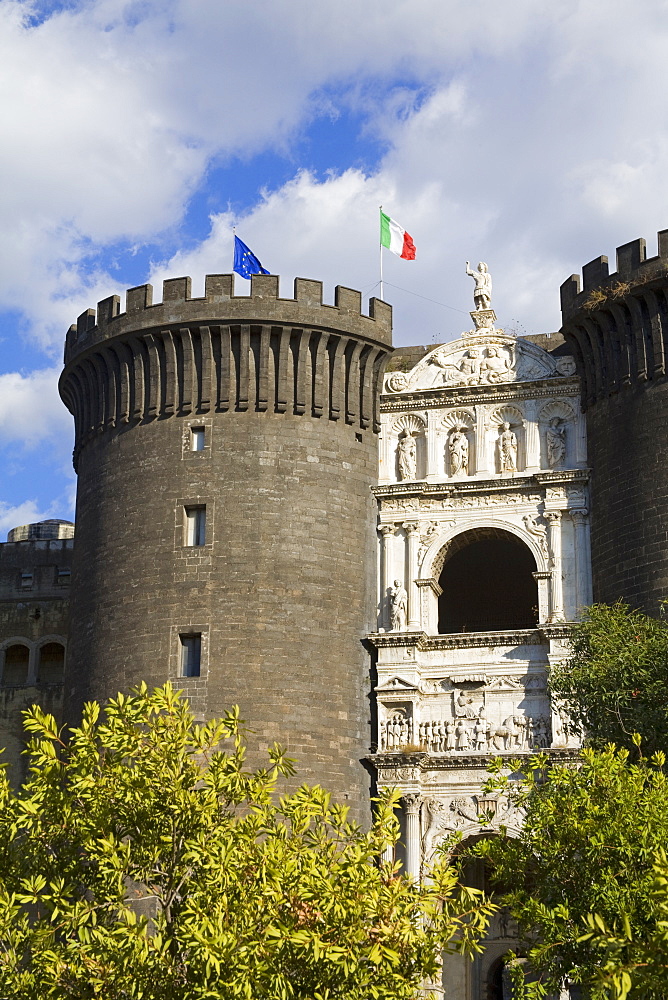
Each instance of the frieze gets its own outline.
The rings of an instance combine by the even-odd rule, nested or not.
[[[530,504],[534,505],[543,502],[543,495],[535,493],[504,493],[498,493],[458,497],[451,497],[439,499],[426,497],[401,497],[381,499],[380,504],[380,511],[385,512],[389,511],[406,512],[426,511],[447,513],[452,510],[472,508],[482,508]],[[560,497],[565,496],[560,492]]]
[[[399,413],[408,408],[432,409],[445,407],[468,406],[481,403],[498,403],[529,399],[552,399],[556,393],[579,402],[580,387],[577,376],[571,377],[557,377],[546,380],[505,383],[494,386],[486,385],[452,388],[440,387],[436,389],[390,393],[385,392],[381,397],[381,413]],[[404,373],[392,373],[398,375]]]
[[[544,627],[533,629],[498,632],[475,632],[441,635],[428,635],[424,632],[403,632],[371,633],[366,637],[376,648],[409,646],[421,651],[460,648],[484,647],[489,648],[523,646],[547,645],[550,637],[559,638],[567,637],[570,633],[570,625]]]

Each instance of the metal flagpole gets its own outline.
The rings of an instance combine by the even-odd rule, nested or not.
[[[382,241],[382,237],[379,241],[379,248],[380,256],[379,260],[380,278],[380,283],[379,296],[382,301],[383,299],[383,256],[382,252],[383,248]],[[380,212],[382,215],[382,205],[380,205]],[[379,218],[379,222],[382,224],[380,217]],[[382,235],[382,229],[381,232]]]

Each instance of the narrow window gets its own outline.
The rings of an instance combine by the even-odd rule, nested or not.
[[[191,427],[191,451],[203,451],[205,446],[205,427]]]
[[[56,581],[58,585],[65,586],[69,585],[71,580],[71,570],[68,568],[64,568],[60,567],[57,571],[57,576]]]
[[[21,589],[31,589],[33,585],[33,571],[23,571],[21,574]]]
[[[185,542],[186,546],[202,546],[205,544],[206,530],[206,508],[202,506],[200,507],[185,507],[186,520],[185,529]]]
[[[201,666],[201,634],[182,635],[179,636],[181,644],[181,676],[186,677],[196,677],[200,676]]]

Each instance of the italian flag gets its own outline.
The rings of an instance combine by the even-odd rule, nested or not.
[[[403,259],[414,260],[416,253],[416,248],[411,236],[394,220],[380,210],[380,240],[381,246],[386,248]]]

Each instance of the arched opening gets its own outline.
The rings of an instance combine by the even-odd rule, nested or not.
[[[65,651],[64,647],[61,643],[55,642],[50,642],[43,645],[39,650],[38,673],[37,675],[38,683],[45,684],[52,684],[61,683],[63,678]]]
[[[462,532],[450,544],[439,580],[443,592],[439,599],[439,634],[503,630],[511,628],[534,628],[538,621],[538,587],[533,575],[537,568],[535,560],[529,548],[511,532],[489,527]]]
[[[6,686],[26,686],[28,678],[29,655],[29,648],[22,644],[17,643],[8,647],[5,651],[4,669],[2,675],[2,683]]]

